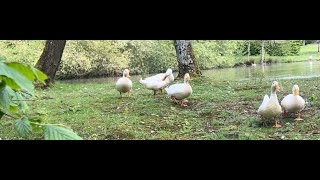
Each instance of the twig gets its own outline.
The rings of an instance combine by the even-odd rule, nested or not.
[[[15,117],[3,112],[1,113],[5,113],[3,114],[14,119],[18,119],[18,117]]]
[[[30,96],[34,96],[33,95],[26,91],[25,90],[21,90],[20,92],[26,94]]]
[[[66,128],[68,128],[68,127],[62,124],[45,124],[33,122],[31,122],[29,123],[34,124],[42,126],[50,125],[57,126],[62,126]]]

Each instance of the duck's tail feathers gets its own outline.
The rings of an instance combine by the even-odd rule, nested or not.
[[[141,77],[139,81],[139,82],[144,85],[147,83],[145,79],[144,81]]]

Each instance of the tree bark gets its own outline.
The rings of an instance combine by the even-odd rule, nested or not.
[[[248,60],[247,60],[249,63],[250,52],[250,48],[251,44],[249,39],[248,44]]]
[[[66,43],[66,40],[47,40],[45,46],[45,47],[36,65],[36,67],[48,76],[48,78],[46,81],[47,86],[51,84],[54,80],[56,73],[60,65],[61,60]]]
[[[265,63],[264,62],[265,48],[264,49],[265,40],[261,40],[261,64]]]
[[[320,52],[320,40],[317,41],[318,47],[318,52]]]
[[[188,73],[192,76],[197,76],[202,75],[202,74],[198,65],[196,62],[194,53],[192,48],[191,41],[192,40],[174,40],[174,44],[177,56],[178,63],[179,69],[178,78],[183,78],[186,73]]]
[[[303,46],[307,45],[306,44],[306,40],[303,40]]]

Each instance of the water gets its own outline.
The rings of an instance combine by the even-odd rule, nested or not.
[[[240,67],[223,69],[209,70],[203,71],[203,75],[216,79],[221,80],[252,80],[262,78],[273,80],[288,79],[310,78],[315,77],[320,77],[320,61],[305,61],[307,62],[287,63],[280,63],[269,65],[264,66],[258,65],[255,67],[250,66],[244,67],[245,66]]]
[[[243,66],[234,68],[228,68],[220,69],[206,70],[202,71],[204,76],[223,81],[242,80],[253,80],[258,79],[263,77],[263,78],[272,80],[289,79],[309,78],[316,77],[320,77],[320,61],[305,61],[307,62],[287,63],[280,63],[269,65],[262,66],[258,64],[256,67],[248,66],[247,67]],[[86,79],[66,80],[63,82],[74,83],[81,83],[96,82],[101,83],[112,82],[116,82],[119,77],[109,77],[105,78],[94,78]],[[138,82],[141,76],[131,76],[130,79],[134,82]],[[177,74],[175,72],[175,77]]]

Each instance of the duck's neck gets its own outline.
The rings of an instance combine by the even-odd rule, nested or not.
[[[164,79],[166,80],[162,80],[162,82],[169,83],[170,82],[169,78]]]
[[[293,90],[292,95],[294,96],[298,96],[300,94],[296,94]]]
[[[173,74],[170,74],[168,77],[169,81],[173,81],[174,77]]]
[[[271,97],[278,101],[277,94],[276,96],[276,92],[277,91],[273,90],[271,92]]]

